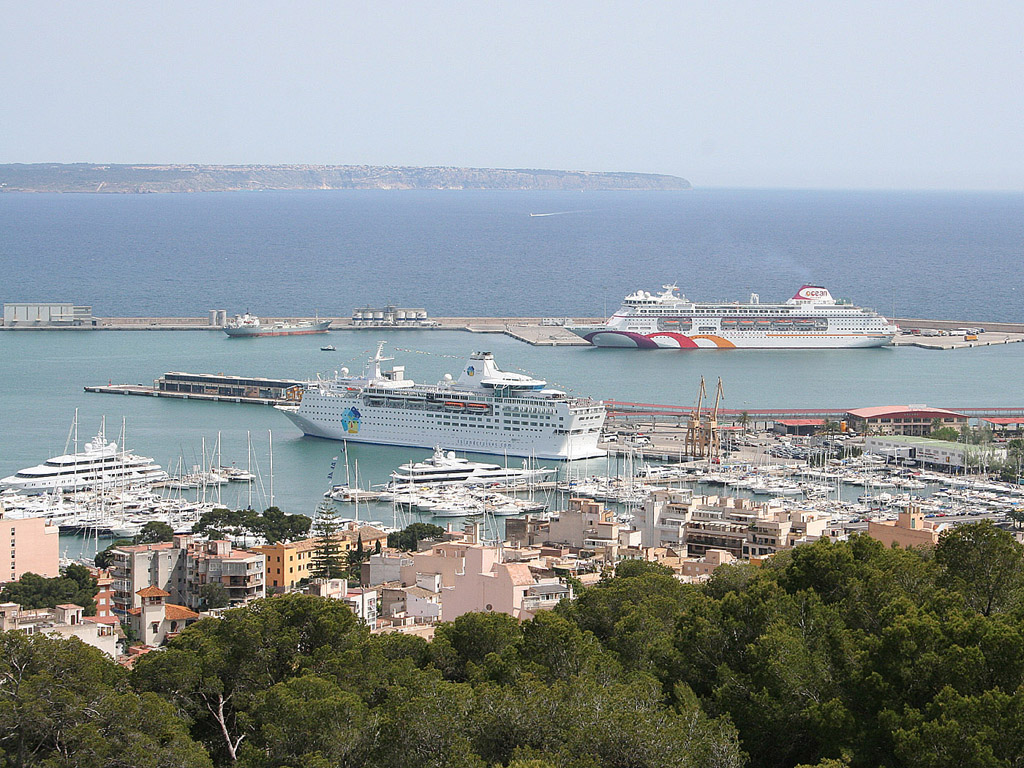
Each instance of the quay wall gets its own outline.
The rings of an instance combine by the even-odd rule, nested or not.
[[[77,327],[36,325],[5,326],[0,320],[0,330],[220,330],[222,326],[210,325],[208,316],[200,317],[96,317],[97,324]],[[983,327],[987,332],[1024,334],[1024,323],[1003,323],[974,320],[941,320],[918,318],[893,318],[903,328],[950,330],[966,327]],[[434,329],[501,328],[508,326],[526,325],[531,326],[540,325],[548,318],[536,317],[436,317],[430,319],[441,324]],[[361,330],[362,326],[353,326],[349,317],[332,318],[331,330]],[[288,316],[261,318],[267,323],[280,321],[291,322],[315,319],[308,317]],[[600,317],[576,317],[567,319],[574,323],[590,324],[603,322],[606,318]],[[380,327],[371,326],[367,329],[376,329]],[[544,326],[555,328],[559,326]]]
[[[1020,334],[1024,333],[1024,323],[1004,323],[980,321],[976,320],[972,321],[937,320],[914,318],[894,318],[894,322],[904,329],[912,328],[942,330],[954,330],[960,328],[968,328],[972,327],[983,328],[988,332]]]

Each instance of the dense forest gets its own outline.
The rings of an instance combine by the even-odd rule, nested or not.
[[[469,614],[439,627],[433,642],[398,634],[371,636],[343,604],[302,595],[272,598],[196,623],[162,650],[143,655],[129,672],[78,642],[9,633],[0,634],[0,761],[9,766],[353,766],[579,768],[850,766],[1015,766],[1024,763],[1024,557],[1011,535],[987,523],[959,526],[928,551],[886,549],[866,536],[839,543],[822,541],[776,555],[760,568],[744,565],[720,568],[704,586],[683,585],[658,565],[631,561],[572,601],[522,624],[502,614]]]

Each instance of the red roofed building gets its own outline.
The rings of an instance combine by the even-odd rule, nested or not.
[[[142,605],[128,611],[128,623],[138,639],[143,645],[154,647],[162,645],[170,638],[181,632],[187,626],[200,618],[199,614],[183,606],[165,603],[169,592],[152,585],[136,591]]]
[[[851,410],[846,415],[851,428],[862,433],[922,436],[926,436],[931,433],[936,425],[958,429],[967,425],[968,416],[946,409],[929,407],[923,404],[900,406],[878,406]]]

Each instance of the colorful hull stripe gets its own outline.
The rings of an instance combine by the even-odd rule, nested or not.
[[[698,339],[710,341],[719,348],[736,348],[735,343],[716,335],[707,335],[701,334],[690,337],[683,334],[672,332],[659,332],[648,335],[625,331],[604,330],[588,334],[583,338],[594,345],[594,337],[604,334],[622,336],[633,341],[638,348],[645,349],[654,349],[663,348],[654,340],[660,337],[666,337],[674,340],[680,349],[697,349],[701,347],[694,341]]]

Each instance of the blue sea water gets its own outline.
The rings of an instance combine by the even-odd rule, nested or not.
[[[834,294],[897,316],[1024,322],[1024,283],[1019,276],[1024,249],[1024,195],[1012,193],[864,192],[696,190],[676,193],[333,191],[140,195],[0,195],[0,258],[6,277],[0,289],[2,301],[69,301],[92,305],[99,316],[202,316],[211,307],[273,315],[312,314],[347,316],[357,306],[387,301],[426,308],[434,316],[598,316],[612,311],[626,292],[674,281],[694,300],[744,300],[754,291],[765,301],[788,299],[803,282],[826,284]]]
[[[212,308],[274,314],[348,315],[358,305],[388,301],[427,308],[432,315],[587,316],[610,313],[628,291],[674,281],[694,300],[745,300],[754,291],[765,301],[786,299],[804,282],[826,284],[836,294],[896,315],[987,321],[1024,321],[1020,267],[1024,250],[1024,194],[708,191],[677,193],[319,192],[172,195],[0,195],[0,301],[70,301],[92,305],[99,316],[202,315]],[[842,407],[919,402],[948,407],[1024,405],[1024,344],[941,352],[916,349],[644,352],[587,348],[533,348],[504,336],[435,331],[333,333],[334,354],[319,352],[324,336],[231,340],[216,332],[0,333],[0,477],[61,452],[75,408],[80,409],[81,439],[89,438],[105,414],[110,437],[126,419],[130,447],[169,468],[198,463],[204,436],[210,448],[220,432],[224,462],[246,464],[248,432],[265,482],[254,503],[265,503],[269,490],[268,432],[274,431],[274,500],[288,511],[311,513],[327,484],[326,472],[340,445],[303,437],[281,414],[264,407],[85,394],[85,384],[148,382],[170,370],[305,378],[346,365],[358,369],[378,338],[386,340],[414,379],[434,382],[474,349],[491,348],[505,368],[529,372],[563,388],[601,398],[679,404],[692,403],[700,376],[724,379],[727,408]],[[349,459],[359,462],[361,485],[382,482],[398,464],[427,455],[426,450],[352,445]],[[231,486],[223,502],[244,506],[247,494]],[[601,460],[585,471],[605,471]]]

